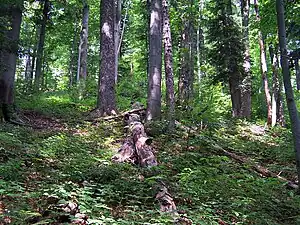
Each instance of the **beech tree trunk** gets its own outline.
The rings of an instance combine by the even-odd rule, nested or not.
[[[289,112],[292,130],[294,142],[294,146],[296,155],[296,165],[298,177],[298,181],[300,181],[300,122],[297,108],[295,100],[292,86],[290,77],[289,64],[287,54],[286,32],[283,0],[276,0],[277,21],[278,29],[278,33],[280,46],[281,64],[283,76],[287,104]]]
[[[0,18],[4,17],[8,18],[9,24],[6,26],[11,28],[3,31],[3,41],[0,45],[0,102],[4,117],[5,121],[11,121],[13,116],[14,92],[14,86],[16,66],[18,47],[22,15],[22,11],[21,10],[22,6],[8,5],[5,10],[5,14],[0,13]],[[23,5],[23,2],[19,3]]]
[[[161,81],[162,59],[162,4],[161,0],[151,0],[150,5],[150,16],[149,33],[150,31],[149,38],[149,64],[148,87],[147,106],[146,117],[147,121],[160,119],[161,115]]]
[[[241,114],[240,116],[249,118],[251,115],[251,89],[252,84],[251,79],[251,69],[250,56],[249,35],[249,16],[250,4],[250,0],[241,0],[242,25],[243,29],[243,41],[245,44],[244,61],[243,65],[244,71],[244,79],[242,80],[241,97]]]
[[[85,82],[87,75],[87,67],[88,47],[88,29],[89,11],[89,7],[86,1],[83,2],[82,21],[82,25],[81,29],[79,46],[78,51],[78,57],[77,76],[77,83],[81,82]]]
[[[162,0],[163,8],[163,24],[164,46],[164,64],[165,68],[166,90],[166,103],[168,110],[169,130],[173,129],[175,125],[175,120],[174,116],[175,112],[175,106],[174,85],[173,64],[172,43],[171,33],[170,20],[169,13],[168,4],[167,0]]]
[[[100,38],[101,42],[100,47],[100,69],[99,80],[98,97],[97,108],[101,116],[116,114],[115,91],[115,56],[114,23],[115,11],[114,6],[115,6],[114,1],[108,0],[101,0],[100,23],[101,36]]]
[[[294,64],[295,62],[295,66],[296,78],[297,90],[300,90],[300,72],[299,63],[299,59],[295,59]]]
[[[48,18],[48,14],[50,9],[50,4],[49,0],[45,0],[44,4],[43,13],[43,18],[41,21],[40,35],[39,38],[37,51],[36,66],[34,85],[34,87],[35,91],[39,91],[41,84],[42,80],[43,80],[42,76],[43,58],[44,48],[46,31],[46,27]]]
[[[267,124],[270,126],[272,123],[272,108],[271,97],[268,83],[267,72],[267,63],[266,59],[264,41],[263,36],[261,31],[259,30],[258,34],[260,50],[260,61],[261,73],[264,89],[267,107]],[[258,1],[256,0],[254,0],[254,1],[256,16],[257,23],[260,23],[260,18],[258,5]]]

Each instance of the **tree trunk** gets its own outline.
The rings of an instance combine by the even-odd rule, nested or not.
[[[232,116],[235,117],[239,117],[241,113],[241,90],[239,86],[240,82],[239,76],[241,76],[236,71],[234,75],[233,73],[229,78],[229,85],[231,98],[232,106]]]
[[[283,109],[283,105],[281,93],[281,86],[280,81],[278,76],[279,72],[279,63],[278,59],[277,48],[275,53],[272,45],[270,45],[269,49],[272,67],[273,77],[272,75],[273,84],[273,88],[272,86],[273,91],[272,96],[272,127],[276,125],[277,123],[282,126],[286,125],[285,124],[284,119]]]
[[[89,11],[89,7],[86,1],[83,2],[82,20],[82,24],[80,36],[80,41],[78,51],[78,59],[77,74],[76,79],[77,83],[84,82],[85,82],[87,75],[87,67],[88,47],[88,29]]]
[[[74,64],[75,56],[75,51],[77,39],[78,32],[77,27],[77,16],[76,14],[74,21],[74,34],[70,50],[70,54],[69,69],[68,73],[69,77],[69,87],[72,87],[73,85],[74,73],[73,75],[74,70],[75,62]]]
[[[267,115],[267,124],[270,126],[272,122],[272,110],[271,97],[268,83],[267,72],[267,63],[266,59],[264,41],[263,36],[261,31],[258,32],[260,51],[260,60],[261,72],[264,89],[267,107],[268,114]],[[260,18],[258,5],[258,1],[256,0],[254,0],[256,16],[257,23],[260,23]]]
[[[118,77],[118,70],[119,52],[119,48],[121,37],[121,25],[122,7],[122,0],[116,0],[116,4],[115,9],[116,10],[115,17],[115,25],[114,29],[115,29],[114,33],[115,37],[115,62],[115,83],[117,83]]]
[[[28,55],[27,53],[25,57],[26,58],[25,71],[24,75],[24,79],[26,83],[29,83],[30,79],[31,69],[31,63],[30,48],[28,51]]]
[[[251,115],[251,85],[252,87],[251,80],[251,68],[250,57],[249,36],[249,18],[250,0],[241,0],[242,25],[243,29],[243,37],[245,45],[244,60],[243,66],[244,70],[244,78],[242,82],[241,95],[241,114],[240,116],[249,118]]]
[[[173,64],[172,43],[171,33],[170,20],[169,13],[168,4],[167,0],[162,0],[163,10],[163,24],[164,46],[164,64],[165,68],[166,90],[166,103],[168,110],[169,130],[172,130],[175,126],[175,120],[174,116],[175,112],[175,106],[174,85]]]
[[[76,79],[78,91],[78,95],[79,99],[82,99],[84,95],[86,78],[87,78],[88,68],[87,59],[88,61],[88,29],[89,11],[89,7],[86,1],[83,1],[82,22],[78,52],[78,57],[77,74]]]
[[[42,79],[42,70],[44,46],[45,42],[46,28],[48,18],[48,14],[50,9],[50,4],[49,0],[45,0],[44,4],[43,13],[43,18],[41,22],[40,34],[39,39],[37,51],[36,67],[35,76],[34,87],[35,91],[39,91],[43,77]]]
[[[0,102],[5,121],[11,121],[15,119],[13,114],[14,106],[13,108],[14,100],[14,86],[16,67],[18,47],[19,38],[22,15],[22,11],[21,10],[22,6],[16,7],[18,6],[10,6],[6,11],[4,16],[8,18],[10,22],[9,22],[8,26],[11,28],[3,31],[4,38],[4,42],[0,44]]]
[[[204,6],[204,0],[200,0],[199,6],[198,7],[199,15],[197,32],[196,43],[197,62],[197,66],[198,84],[198,94],[200,97],[200,85],[202,77],[202,73],[201,68],[203,60],[203,56],[202,51],[204,47],[204,38],[202,26],[202,17]]]
[[[296,103],[294,99],[294,95],[293,90],[291,83],[291,79],[289,68],[289,64],[287,54],[286,32],[284,12],[284,5],[283,0],[276,0],[277,21],[278,29],[278,33],[280,46],[281,64],[283,76],[287,104],[289,112],[291,123],[294,142],[294,146],[296,155],[296,164],[298,179],[300,182],[300,122],[297,108]]]
[[[161,115],[161,81],[162,59],[162,4],[161,0],[151,0],[150,7],[150,20],[149,33],[150,31],[149,38],[149,66],[148,85],[147,108],[146,117],[147,121],[160,119]]]
[[[98,98],[97,107],[101,116],[116,114],[115,91],[115,56],[114,23],[114,5],[115,7],[114,1],[108,0],[101,0],[100,23],[101,36],[100,38],[101,42],[100,47],[100,70],[99,79]]]
[[[297,90],[300,90],[300,72],[299,63],[299,59],[295,59],[295,66],[296,78]]]
[[[194,69],[194,52],[196,46],[194,40],[195,36],[194,33],[193,14],[189,13],[182,21],[183,25],[181,36],[181,65],[178,85],[179,99],[180,104],[184,105],[188,103],[191,99],[193,94]],[[188,7],[192,7],[193,2],[194,1],[190,0]]]

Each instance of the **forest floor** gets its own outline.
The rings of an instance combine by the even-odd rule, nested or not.
[[[259,224],[286,225],[300,224],[300,196],[283,182],[276,178],[266,177],[252,170],[250,165],[241,163],[227,156],[216,148],[212,142],[225,149],[266,167],[273,172],[292,181],[296,180],[291,133],[286,129],[275,129],[269,130],[253,124],[241,121],[229,121],[218,124],[208,125],[203,130],[197,129],[186,131],[179,127],[171,134],[158,133],[154,138],[153,145],[159,166],[151,168],[141,168],[128,164],[113,164],[111,158],[121,145],[125,136],[123,120],[104,121],[95,123],[84,121],[81,115],[87,107],[56,97],[43,102],[23,102],[21,106],[23,114],[32,127],[22,127],[4,123],[0,124],[0,224],[66,224],[75,217],[65,217],[68,206],[70,214],[79,213],[87,218],[88,224],[174,224],[174,215],[160,212],[158,203],[155,199],[155,183],[159,180],[165,183],[174,199],[180,216],[188,219],[193,224]],[[190,127],[185,123],[184,128]]]

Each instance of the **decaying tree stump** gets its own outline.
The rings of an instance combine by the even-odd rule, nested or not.
[[[133,163],[142,167],[151,167],[157,165],[157,161],[153,153],[152,146],[151,148],[152,139],[148,137],[145,131],[144,126],[141,122],[139,115],[135,114],[126,114],[124,117],[125,123],[127,124],[126,128],[128,129],[127,133],[127,137],[124,141],[123,144],[116,155],[113,156],[112,159],[115,162],[128,162]]]

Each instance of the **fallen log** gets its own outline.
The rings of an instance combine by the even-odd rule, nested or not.
[[[156,195],[156,199],[157,199],[160,205],[160,211],[162,212],[166,212],[173,213],[177,214],[177,211],[176,206],[172,197],[168,190],[168,189],[164,183],[160,181],[158,187],[158,191]]]
[[[153,153],[151,142],[152,144],[152,139],[148,137],[145,131],[144,126],[141,122],[139,114],[127,114],[123,117],[125,121],[128,126],[127,136],[117,154],[112,157],[112,161],[121,163],[122,162],[129,162],[133,163],[142,167],[151,167],[157,165],[157,161]]]
[[[262,175],[263,176],[267,177],[271,177],[276,178],[284,182],[287,182],[287,186],[292,188],[294,189],[298,189],[299,187],[299,185],[292,181],[275,173],[264,167],[256,163],[252,162],[246,157],[240,156],[223,148],[217,144],[216,143],[212,143],[211,145],[215,150],[220,151],[225,155],[241,163],[246,164],[250,166],[249,168]]]
[[[138,109],[134,109],[115,115],[103,117],[99,117],[95,118],[92,116],[89,117],[89,114],[88,117],[86,120],[91,122],[95,122],[106,121],[118,119],[123,118],[127,115],[141,113],[145,112],[147,110],[144,108],[140,108]]]

